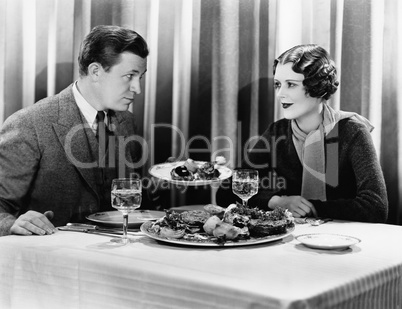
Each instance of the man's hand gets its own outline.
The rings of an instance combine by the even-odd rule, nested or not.
[[[52,211],[47,211],[43,214],[31,210],[26,213],[18,217],[12,226],[10,230],[11,234],[26,235],[44,235],[49,234],[47,235],[53,234],[56,230],[54,226],[50,221],[54,215]]]
[[[309,215],[316,217],[316,212],[315,208],[311,202],[304,198],[300,196],[273,196],[268,204],[269,208],[273,209],[277,207],[288,209],[296,218],[301,217],[305,217]]]

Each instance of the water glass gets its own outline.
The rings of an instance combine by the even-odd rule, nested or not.
[[[112,179],[111,194],[111,202],[113,207],[122,212],[123,216],[123,237],[111,240],[114,242],[125,244],[129,243],[131,240],[127,238],[128,219],[129,213],[140,207],[142,199],[142,183],[140,179],[122,178]]]
[[[237,195],[242,200],[243,206],[247,206],[248,201],[253,195],[257,194],[258,190],[259,176],[257,170],[247,169],[238,169],[233,172],[232,179],[232,189],[233,193]]]

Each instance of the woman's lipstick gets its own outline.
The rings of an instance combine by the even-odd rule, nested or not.
[[[286,109],[292,105],[294,104],[292,103],[282,103],[282,107],[285,109]]]

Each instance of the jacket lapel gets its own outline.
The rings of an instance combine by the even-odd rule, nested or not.
[[[126,137],[132,135],[134,131],[134,128],[130,128],[130,127],[127,120],[122,114],[122,113],[112,111],[111,118],[111,122],[114,128],[114,135]]]
[[[72,85],[60,93],[59,106],[59,113],[58,122],[52,124],[69,161],[76,167],[78,171],[93,190],[97,196],[95,173],[94,175],[94,168],[98,166],[97,140],[90,127],[83,119],[80,111],[75,101],[72,90]]]
[[[130,167],[135,161],[135,145],[134,147],[135,141],[131,140],[126,140],[131,138],[135,133],[135,129],[133,125],[133,120],[125,118],[124,113],[112,112],[111,120],[111,124],[113,125],[115,155],[116,161],[116,165],[118,177],[130,177],[130,174],[134,172],[134,168]]]

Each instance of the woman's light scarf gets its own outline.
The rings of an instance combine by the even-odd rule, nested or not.
[[[293,133],[292,137],[298,156],[303,167],[302,185],[301,196],[307,199],[326,201],[326,185],[325,168],[326,164],[324,139],[332,130],[339,121],[346,118],[352,118],[366,125],[370,133],[374,128],[370,122],[364,117],[356,113],[340,111],[336,111],[325,103],[323,105],[323,120],[317,129],[307,134],[300,129],[295,120],[290,121]]]

